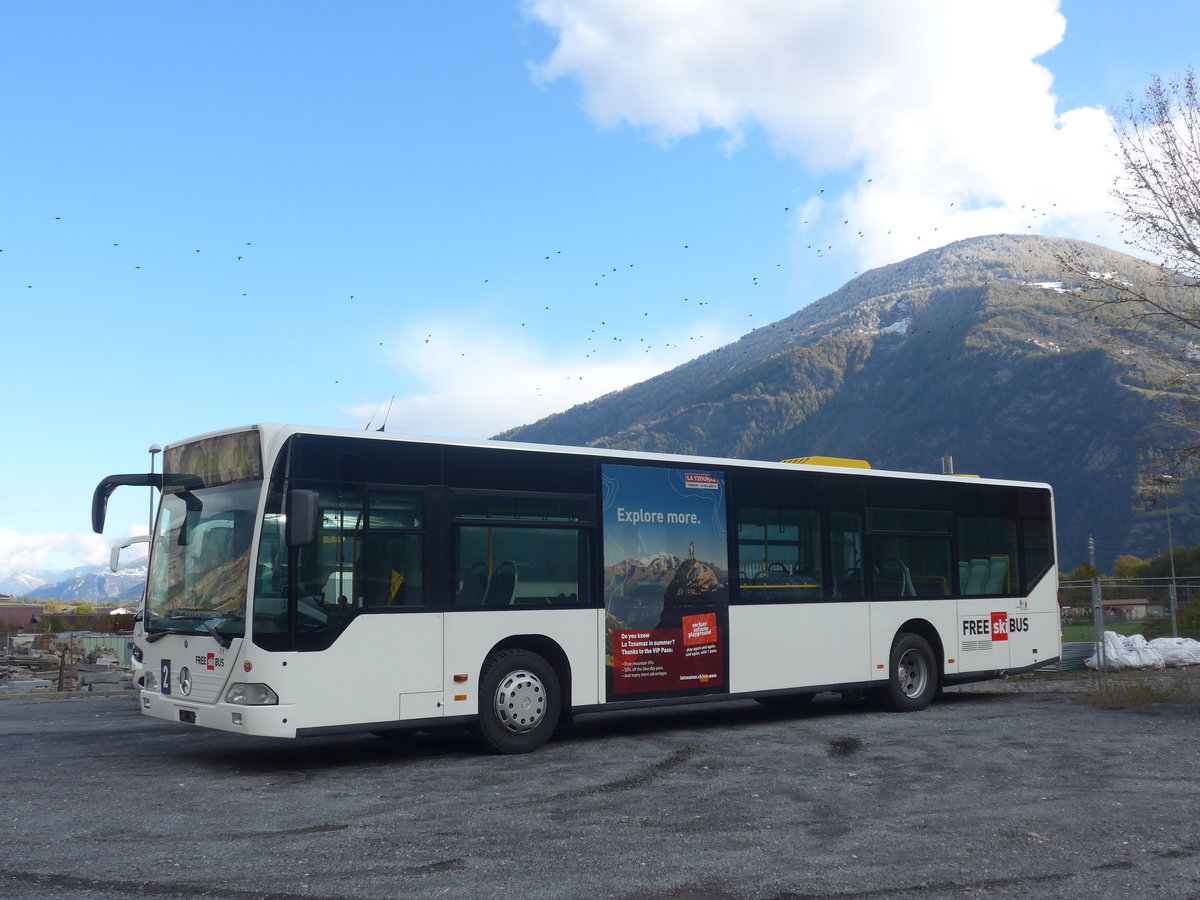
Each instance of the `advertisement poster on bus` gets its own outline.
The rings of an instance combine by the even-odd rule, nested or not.
[[[728,552],[723,473],[703,470],[614,465],[603,466],[604,591],[607,626],[608,699],[635,699],[727,691]]]

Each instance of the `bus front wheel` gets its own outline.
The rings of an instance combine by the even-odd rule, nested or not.
[[[549,737],[558,722],[561,705],[561,693],[556,674],[548,662],[538,654],[524,650],[506,650],[492,654],[485,662],[480,675],[479,720],[471,729],[474,737],[487,750],[497,753],[512,754],[529,752],[541,746]]]
[[[917,633],[898,633],[890,651],[889,676],[887,686],[878,689],[876,697],[884,709],[897,712],[916,711],[926,708],[932,701],[938,686],[937,665],[930,645],[926,639]]]

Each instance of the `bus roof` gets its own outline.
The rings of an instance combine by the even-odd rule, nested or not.
[[[271,455],[289,438],[301,434],[385,441],[396,441],[473,448],[563,454],[620,460],[679,464],[683,463],[697,466],[754,468],[773,470],[791,470],[800,469],[868,478],[879,477],[901,477],[910,479],[960,483],[968,479],[974,483],[979,483],[1052,489],[1048,483],[989,478],[974,475],[927,473],[845,466],[831,457],[803,457],[812,462],[758,460],[699,456],[564,445],[541,444],[489,439],[472,439],[411,434],[283,424],[261,423],[214,431],[167,444],[164,449],[170,449],[199,440],[249,431],[257,431],[261,434],[264,448]],[[819,465],[815,460],[829,461]]]

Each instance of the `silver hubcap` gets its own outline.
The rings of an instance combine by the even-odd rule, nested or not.
[[[926,688],[929,677],[929,670],[926,658],[918,650],[910,649],[903,654],[898,662],[897,669],[897,677],[900,689],[905,696],[912,698],[920,696]]]
[[[536,675],[528,670],[520,669],[510,673],[500,682],[495,695],[495,709],[498,720],[507,731],[519,735],[533,731],[544,719],[546,712],[546,693],[544,685]]]

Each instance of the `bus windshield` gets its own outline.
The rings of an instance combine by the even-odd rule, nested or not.
[[[163,494],[152,552],[145,626],[148,635],[174,633],[211,635],[227,647],[231,639],[244,636],[250,551],[262,482],[258,480]]]

